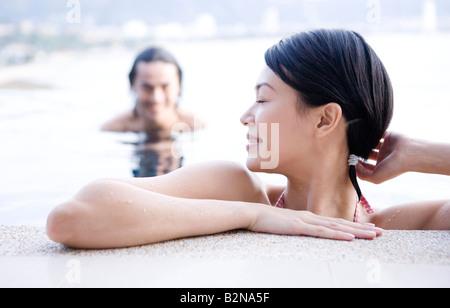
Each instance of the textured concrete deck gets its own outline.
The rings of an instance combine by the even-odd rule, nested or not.
[[[372,241],[362,240],[344,242],[305,237],[281,236],[240,231],[229,232],[210,236],[190,238],[143,246],[123,249],[91,250],[75,250],[50,241],[46,235],[44,227],[0,226],[0,287],[223,287],[227,288],[236,287],[450,287],[450,231],[385,231],[382,236]]]

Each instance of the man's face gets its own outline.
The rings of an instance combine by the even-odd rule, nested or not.
[[[174,64],[162,62],[139,62],[137,65],[137,73],[134,81],[132,85],[132,90],[136,93],[137,101],[137,113],[146,120],[153,122],[163,122],[166,117],[174,114],[176,106],[181,89],[180,81],[177,68]]]

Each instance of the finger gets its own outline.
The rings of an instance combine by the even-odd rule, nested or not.
[[[384,182],[394,177],[393,172],[389,167],[388,162],[382,160],[380,163],[374,166],[364,165],[357,165],[356,168],[357,174],[360,179],[371,182],[375,184],[379,184]]]
[[[377,161],[379,156],[379,150],[373,149],[368,158],[368,160]]]
[[[371,160],[378,161],[378,157],[380,153],[380,151],[383,146],[385,141],[385,136],[386,138],[387,134],[386,132],[383,137],[380,140],[377,145],[372,151],[370,154],[368,159]]]
[[[356,238],[353,234],[340,231],[321,226],[313,225],[309,224],[305,224],[302,229],[302,234],[308,236],[337,240],[348,241],[352,241]]]
[[[349,230],[347,231],[341,230],[337,230],[325,227],[311,225],[313,226],[305,226],[305,235],[322,238],[338,240],[347,241],[351,241],[355,239],[355,238],[371,240],[378,236],[375,231],[357,229],[349,228],[342,228]]]
[[[359,161],[357,165],[358,166],[362,167],[367,170],[369,171],[373,171],[373,169],[377,166],[373,164],[368,162],[360,161]]]
[[[322,222],[326,224],[324,225],[329,228],[335,229],[339,229],[342,231],[351,232],[352,230],[365,231],[372,231],[376,233],[377,235],[381,235],[384,230],[380,228],[376,227],[376,225],[372,223],[355,223],[355,222],[343,219],[328,217],[322,217],[325,218]]]
[[[363,224],[348,221],[338,224],[332,223],[326,227],[338,230],[342,232],[349,233],[353,234],[355,237],[363,239],[372,239],[382,234],[383,230],[379,228],[372,224]]]
[[[323,217],[315,217],[311,222],[311,224],[315,225],[340,232],[343,232],[347,234],[351,234],[358,238],[365,239],[372,239],[382,234],[384,229],[379,228],[372,224],[364,224],[356,223],[342,219],[331,218]]]
[[[352,234],[353,235],[357,238],[362,239],[373,239],[382,234],[381,230],[377,231],[376,229],[370,229],[360,228],[352,226],[342,226],[338,227],[339,231]],[[360,226],[363,227],[362,223]]]
[[[383,145],[383,142],[384,144],[386,133],[381,140],[380,138],[380,140],[375,148],[375,150],[378,150],[379,151]]]
[[[374,165],[360,162],[356,167],[357,175],[360,179],[365,180],[369,179],[372,174],[375,167]]]

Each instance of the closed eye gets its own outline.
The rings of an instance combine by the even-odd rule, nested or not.
[[[261,104],[266,102],[267,101],[261,100],[257,100],[256,103]]]

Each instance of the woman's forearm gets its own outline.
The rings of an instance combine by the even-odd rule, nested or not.
[[[185,237],[212,234],[236,229],[247,228],[253,219],[244,202],[237,202],[214,200],[200,200],[176,198],[144,190],[118,181],[111,180],[94,182],[81,190],[75,197],[73,201],[60,205],[50,215],[48,220],[47,231],[52,239],[72,247],[87,248],[104,248],[136,246]]]
[[[252,231],[277,234],[305,235],[342,240],[352,240],[356,237],[363,238],[373,238],[381,234],[381,230],[372,225],[357,224],[340,219],[317,216],[309,212],[280,209],[264,204],[236,201],[231,201],[179,198],[153,192],[116,180],[101,180],[90,184],[81,190],[72,200],[57,207],[50,213],[47,223],[47,234],[52,240],[76,248],[117,248],[142,245],[186,237],[213,234],[238,229],[247,229]]]
[[[408,171],[435,174],[450,175],[450,145],[448,144],[437,143],[421,140],[411,139],[404,154],[405,160],[406,161],[405,168]]]

